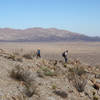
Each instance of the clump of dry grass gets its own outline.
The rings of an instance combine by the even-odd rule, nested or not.
[[[56,85],[52,85],[52,89],[56,90],[55,89],[58,87]]]
[[[87,84],[86,73],[83,67],[76,67],[72,68],[69,68],[68,78],[70,82],[71,81],[72,81],[74,86],[78,91],[79,92],[83,92],[86,85]]]
[[[22,56],[26,59],[33,59],[33,58],[31,54],[25,54]]]
[[[8,56],[5,58],[10,59],[13,61],[23,62],[23,58],[19,55],[17,55],[14,53],[7,55]]]
[[[69,68],[69,72],[76,74],[80,76],[86,73],[85,69],[83,68],[85,67],[78,66],[74,66],[76,67]]]
[[[99,100],[99,98],[97,96],[93,96],[93,100]]]
[[[10,75],[12,78],[17,80],[26,82],[26,79],[27,81],[29,74],[30,76],[30,73],[25,71],[20,65],[16,65],[14,69],[12,69],[12,70],[10,74]]]
[[[68,94],[64,91],[58,91],[56,90],[52,92],[59,96],[63,98],[67,98]]]
[[[17,64],[13,70],[12,68],[12,71],[10,73],[10,77],[16,80],[21,81],[22,81],[25,87],[25,90],[23,92],[27,95],[25,96],[31,97],[35,92],[36,88],[33,83],[33,81],[34,81],[32,76],[29,74],[32,74],[28,71],[25,71],[25,70],[22,66],[18,65]]]
[[[44,68],[41,70],[43,70],[45,75],[48,76],[56,76],[56,74],[53,70],[52,72],[49,68]]]
[[[14,54],[10,54],[7,58],[12,60],[15,61],[16,59],[15,60],[16,56]]]
[[[56,76],[56,72],[51,70],[51,69],[46,67],[42,67],[37,71],[38,75],[38,76],[43,77],[45,76],[43,75],[48,76]]]
[[[77,76],[75,76],[75,78],[73,82],[73,83],[75,87],[78,91],[79,92],[83,92],[87,83],[87,80],[81,77]]]

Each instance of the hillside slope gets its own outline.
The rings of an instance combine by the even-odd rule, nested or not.
[[[52,60],[41,59],[43,58],[38,59],[34,56],[31,55],[33,54],[20,52],[11,53],[3,51],[1,51],[0,54],[0,100],[67,100],[99,100],[100,98],[100,94],[99,96],[100,91],[98,91],[98,88],[100,88],[100,67],[90,66],[81,64],[79,61],[69,61],[68,64],[66,64],[62,61]]]

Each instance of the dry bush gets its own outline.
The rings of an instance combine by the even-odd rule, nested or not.
[[[85,87],[87,83],[87,80],[79,76],[75,76],[75,78],[73,82],[73,84],[78,91],[79,92],[83,92]]]
[[[33,52],[34,53],[31,52],[29,53],[22,54],[24,55],[22,56],[26,59],[33,59],[35,57],[35,53]]]
[[[12,71],[10,73],[10,78],[11,76],[14,80],[15,79],[19,81],[23,81],[28,83],[33,79],[30,78],[30,73],[29,72],[24,70],[20,65],[16,65],[14,69],[12,69]],[[28,82],[28,81],[29,81],[29,82]]]
[[[33,96],[34,92],[35,93],[36,88],[33,77],[29,71],[28,70],[26,71],[22,66],[18,65],[17,64],[13,70],[12,68],[12,71],[10,73],[10,77],[16,80],[21,81],[22,81],[25,87],[25,90],[22,92],[24,92],[26,96],[30,97]]]
[[[34,85],[34,89],[32,86],[27,86],[25,90],[24,91],[24,92],[27,97],[32,97],[35,93],[36,95],[36,87]]]
[[[86,73],[83,67],[76,67],[72,68],[69,68],[68,78],[70,82],[71,81],[72,81],[74,86],[78,91],[79,92],[83,92],[85,87],[87,83]]]
[[[75,67],[69,68],[69,72],[76,74],[80,76],[84,74],[86,74],[86,72],[84,68],[85,67],[81,67],[77,66]]]
[[[56,90],[55,89],[58,87],[56,85],[52,85],[52,89]]]
[[[7,58],[12,60],[15,61],[16,56],[14,54],[10,54]]]
[[[93,96],[93,100],[99,100],[99,98],[95,96]]]
[[[44,77],[44,75],[47,76],[56,76],[57,75],[55,71],[53,71],[49,68],[45,67],[41,67],[37,72],[39,77]]]
[[[52,92],[59,96],[63,98],[67,98],[68,96],[68,94],[64,91],[59,91],[56,90]]]
[[[49,76],[56,76],[56,73],[54,71],[50,71],[52,70],[48,68],[44,68],[42,69],[44,73],[44,75]]]
[[[13,54],[11,54],[9,55],[5,58],[13,60],[14,61],[23,62],[23,58],[20,56]]]
[[[38,69],[37,72],[38,76],[43,78],[44,76],[44,72],[40,69]]]

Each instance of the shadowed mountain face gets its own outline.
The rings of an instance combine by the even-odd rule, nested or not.
[[[65,30],[61,30],[53,28],[46,29],[42,28],[31,28],[22,30],[18,29],[2,28],[0,30],[0,41],[3,42],[50,42],[55,41],[53,42],[60,41],[100,41],[100,37],[91,37],[84,35],[72,32]]]

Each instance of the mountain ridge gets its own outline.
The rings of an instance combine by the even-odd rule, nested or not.
[[[21,29],[5,28],[0,28],[0,42],[50,42],[54,41],[52,42],[63,41],[100,41],[100,37],[93,37],[82,34],[76,33],[77,32],[72,32],[67,30],[54,28],[47,28],[35,27],[33,28]]]

